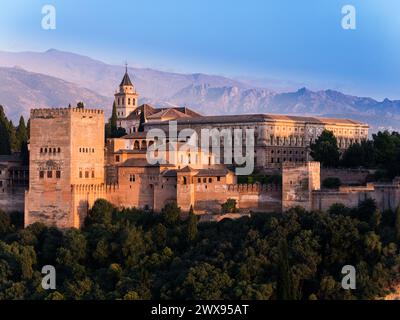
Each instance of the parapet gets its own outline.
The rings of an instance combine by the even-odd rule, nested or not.
[[[257,192],[262,193],[266,192],[279,191],[281,190],[281,186],[277,184],[266,184],[268,185],[262,184],[257,184],[232,184],[228,185],[228,191],[243,192]]]
[[[320,162],[314,161],[308,161],[304,162],[286,162],[282,163],[282,169],[300,168],[302,167],[319,168],[320,166]]]
[[[54,118],[65,117],[71,115],[72,113],[93,114],[103,114],[104,112],[103,110],[97,109],[75,108],[39,108],[37,109],[31,109],[30,114],[31,119],[36,118],[40,118],[49,119]]]

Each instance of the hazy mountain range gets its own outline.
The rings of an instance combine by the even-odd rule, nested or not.
[[[358,97],[331,90],[312,91],[302,88],[294,92],[278,93],[266,88],[254,87],[246,83],[220,76],[201,74],[182,74],[162,71],[146,68],[129,68],[129,74],[140,96],[142,102],[150,103],[156,106],[177,105],[190,107],[204,114],[277,113],[327,116],[356,119],[369,123],[374,131],[384,128],[400,130],[400,101],[385,100],[380,102],[371,98]],[[51,49],[45,52],[24,52],[20,53],[0,52],[0,104],[4,105],[7,113],[15,122],[20,114],[28,115],[30,107],[66,107],[69,103],[74,104],[79,101],[84,101],[86,106],[104,108],[109,114],[113,99],[113,95],[121,80],[124,72],[124,67],[111,65],[80,55]]]

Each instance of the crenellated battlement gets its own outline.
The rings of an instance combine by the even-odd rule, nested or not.
[[[309,161],[307,162],[283,162],[282,165],[282,169],[298,168],[305,167],[314,168],[318,168],[320,167],[320,163],[315,161]]]
[[[104,112],[103,110],[99,109],[94,109],[78,108],[71,108],[72,112],[76,113],[89,114],[103,114]]]
[[[269,185],[261,184],[230,184],[232,185],[228,185],[228,191],[239,192],[266,192],[279,191],[281,190],[281,186],[276,184],[267,184]]]
[[[31,109],[30,113],[30,117],[31,119],[38,118],[47,118],[64,117],[69,115],[70,113],[70,109],[68,108],[40,108],[36,109]]]
[[[30,114],[31,119],[34,118],[52,118],[65,117],[70,115],[74,113],[85,114],[97,114],[101,115],[104,114],[104,111],[100,109],[96,109],[76,108],[38,108],[36,109],[31,109]]]

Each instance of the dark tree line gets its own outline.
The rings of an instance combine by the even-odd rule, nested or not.
[[[15,152],[20,152],[24,164],[28,164],[28,151],[27,144],[29,132],[29,120],[28,123],[28,128],[22,115],[20,118],[19,123],[15,128],[12,121],[7,118],[4,111],[4,109],[0,104],[0,155],[9,155]]]
[[[383,131],[372,135],[372,139],[363,141],[360,143],[353,143],[341,156],[340,154],[336,138],[332,132],[325,130],[321,135],[311,146],[311,155],[315,160],[320,161],[322,165],[326,167],[365,168],[380,169],[379,175],[383,178],[390,179],[400,174],[400,134],[396,132]]]
[[[400,212],[379,212],[371,199],[352,209],[336,204],[327,212],[308,212],[298,207],[282,214],[260,214],[235,220],[224,220],[220,222],[199,223],[191,211],[187,219],[182,220],[180,209],[174,204],[167,204],[160,214],[150,214],[134,209],[118,210],[105,200],[98,200],[90,212],[82,229],[59,230],[37,223],[20,230],[18,216],[0,213],[0,299],[278,299],[369,299],[384,296],[399,272]],[[56,290],[45,291],[41,287],[41,267],[49,264],[55,266],[57,273]],[[345,290],[341,288],[342,270],[343,265],[353,265],[357,272],[357,290]]]

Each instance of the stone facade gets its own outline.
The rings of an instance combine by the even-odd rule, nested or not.
[[[81,223],[81,218],[78,213],[74,197],[71,191],[74,185],[83,186],[104,184],[104,115],[102,110],[91,110],[76,108],[66,109],[32,109],[30,117],[30,139],[29,150],[30,154],[29,175],[29,189],[25,197],[25,226],[38,221],[59,227],[79,227]],[[87,202],[87,200],[78,199],[82,202]]]
[[[307,162],[302,164],[298,164],[284,163],[282,170],[282,209],[287,210],[292,207],[300,206],[308,210],[312,210],[312,192],[320,189],[320,162]]]
[[[110,139],[104,142],[104,115],[102,111],[76,108],[60,109],[35,109],[31,111],[30,140],[29,188],[25,196],[25,226],[37,221],[63,228],[81,226],[89,210],[97,199],[106,199],[119,208],[137,207],[158,212],[169,202],[176,202],[184,213],[192,207],[197,214],[221,213],[221,205],[229,199],[234,199],[241,214],[252,212],[279,212],[295,206],[301,206],[308,210],[325,210],[338,201],[351,206],[368,197],[375,198],[380,208],[395,208],[400,202],[400,183],[395,182],[389,185],[370,185],[363,187],[343,187],[337,190],[320,190],[320,165],[309,158],[309,146],[325,128],[335,133],[342,151],[351,144],[367,138],[368,126],[353,120],[271,115],[202,116],[187,108],[156,109],[148,105],[137,106],[137,94],[126,72],[115,99],[119,124],[130,133],[123,137]],[[202,129],[253,129],[255,134],[255,162],[259,170],[275,170],[282,175],[282,185],[238,184],[233,165],[221,164],[218,155],[203,149],[195,150],[179,148],[186,143],[181,141],[174,146],[168,133],[162,142],[166,145],[164,162],[153,164],[148,161],[147,156],[160,141],[147,135],[150,129],[158,128],[168,132],[168,123],[172,120],[177,122],[177,134],[186,128],[194,129],[197,135],[188,136],[186,140],[199,139]],[[144,115],[144,131],[138,132],[140,118]],[[222,138],[221,149],[225,145]]]
[[[15,154],[11,155],[0,155],[0,209],[6,212],[15,211],[23,212],[24,208],[24,195],[28,185],[28,168],[22,164],[19,154]]]

